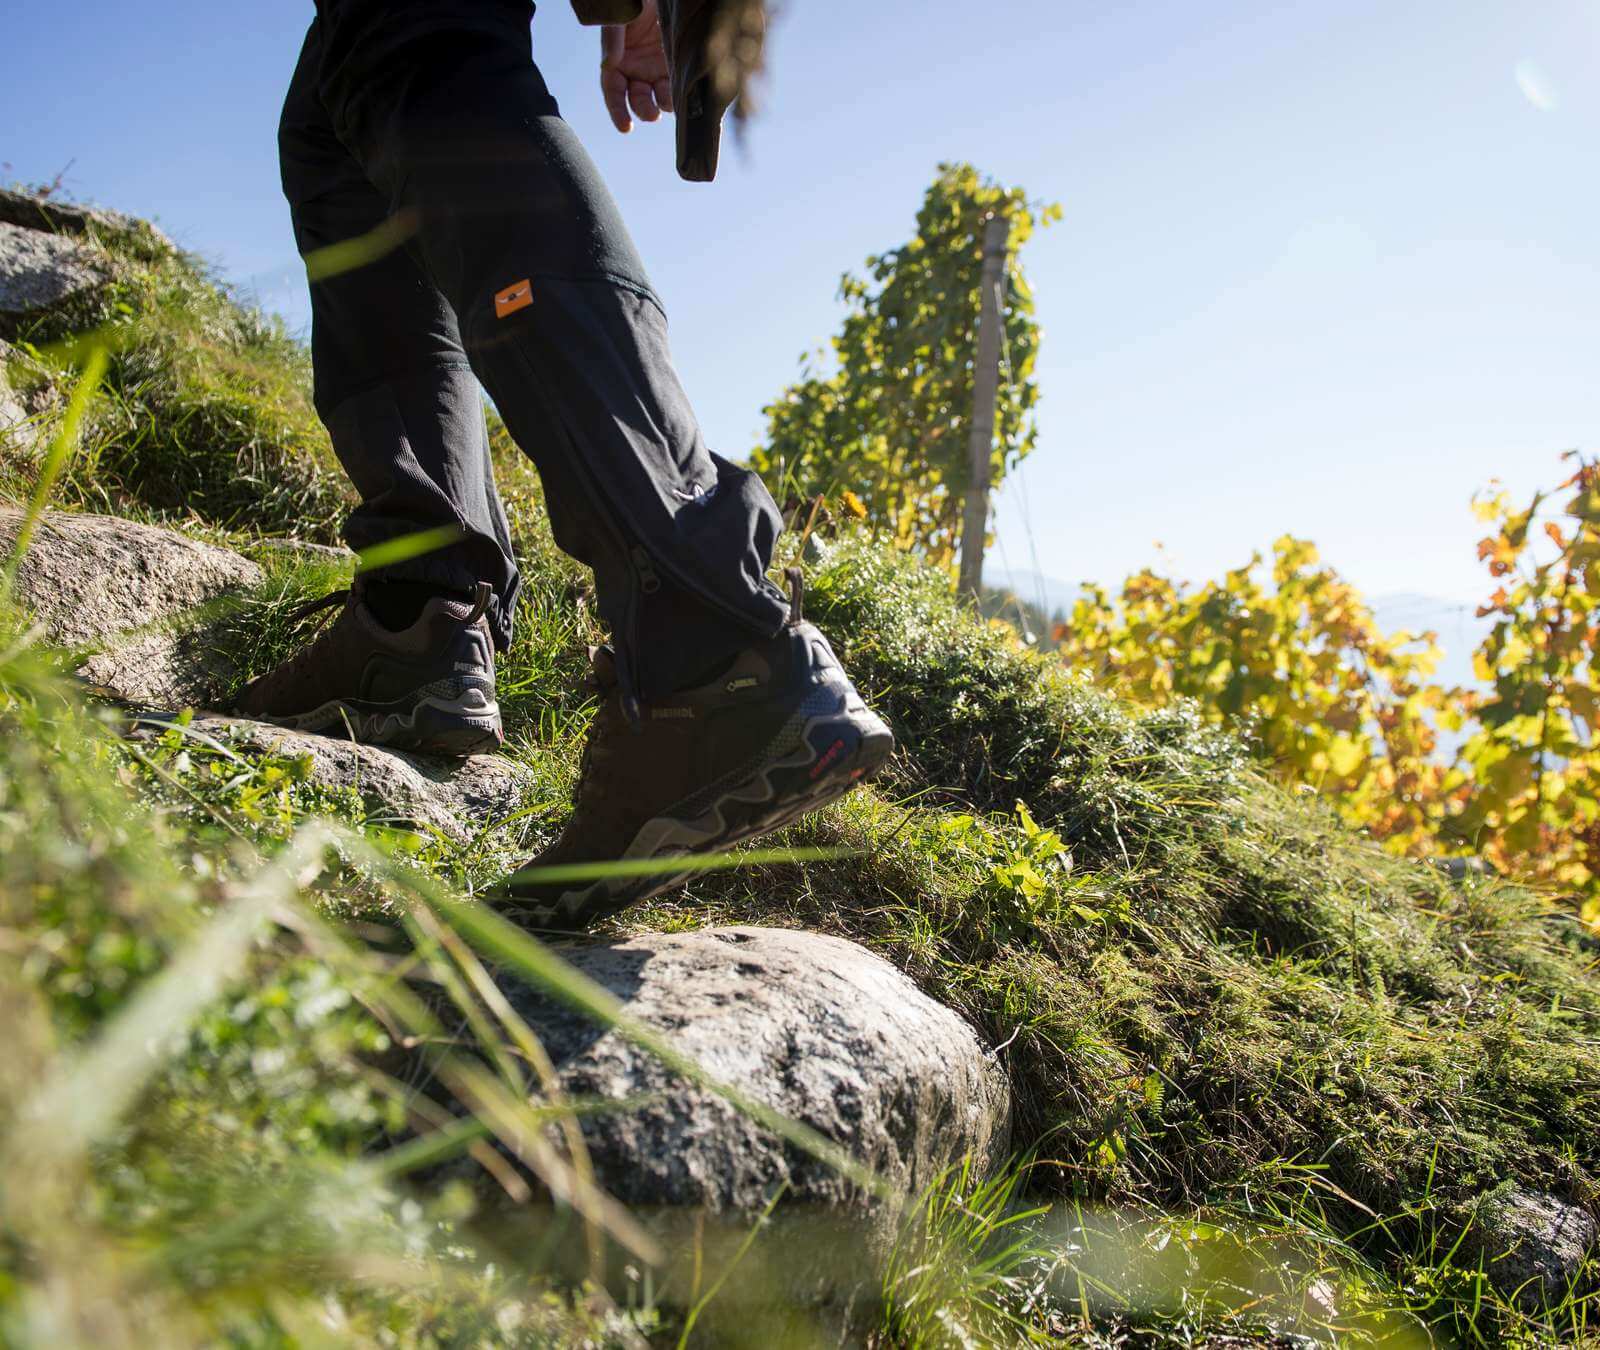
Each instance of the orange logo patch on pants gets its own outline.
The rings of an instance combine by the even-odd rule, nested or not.
[[[497,292],[495,296],[495,312],[497,318],[503,318],[532,304],[531,281],[527,277]]]

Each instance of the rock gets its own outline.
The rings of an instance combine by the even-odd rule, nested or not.
[[[1475,1207],[1462,1249],[1468,1261],[1479,1259],[1495,1287],[1527,1309],[1534,1311],[1560,1302],[1581,1274],[1586,1257],[1593,1253],[1600,1236],[1595,1220],[1583,1209],[1549,1194],[1517,1191],[1487,1197]]]
[[[41,519],[19,570],[17,598],[44,623],[49,640],[63,646],[84,646],[116,634],[165,620],[265,580],[260,566],[226,549],[194,540],[174,531],[110,516],[48,510]],[[0,549],[13,546],[24,514],[16,508],[0,506]]]
[[[76,669],[79,677],[101,695],[143,707],[173,710],[217,705],[236,681],[237,667],[215,639],[211,624],[204,623],[184,631],[159,630],[135,635],[86,656]]]
[[[42,518],[18,572],[16,599],[42,623],[46,640],[58,646],[96,649],[79,669],[85,679],[124,700],[175,707],[204,704],[231,674],[206,621],[180,632],[177,620],[265,579],[260,567],[228,550],[189,539],[175,532],[114,517],[51,511]],[[9,554],[22,519],[21,511],[0,505],[0,557]]]
[[[28,421],[30,414],[20,397],[12,388],[8,378],[7,365],[13,349],[0,339],[0,455],[19,452],[30,454],[34,438]]]
[[[122,701],[171,711],[214,704],[235,673],[204,610],[266,579],[260,566],[226,549],[193,540],[173,531],[112,517],[48,511],[40,523],[18,572],[17,600],[41,622],[47,642],[67,648],[92,648],[77,670],[84,680]],[[432,827],[460,841],[520,809],[527,774],[511,760],[497,756],[450,759],[405,754],[222,716],[207,716],[193,722],[194,731],[240,747],[313,757],[312,780],[330,788],[354,787],[393,822]],[[23,516],[21,511],[0,505],[0,558],[10,552]]]
[[[137,241],[139,251],[148,256],[158,253],[175,251],[175,245],[163,232],[149,221],[117,211],[86,206],[36,194],[0,189],[0,222],[29,230],[54,234],[83,235],[114,233]]]
[[[1481,858],[1470,856],[1451,856],[1430,860],[1433,866],[1457,886],[1463,886],[1470,880],[1476,880],[1494,877],[1495,871]]]
[[[629,1015],[664,1033],[715,1078],[823,1134],[906,1196],[925,1188],[944,1168],[970,1154],[985,1173],[1005,1153],[1009,1130],[1009,1095],[1005,1075],[961,1016],[928,997],[889,963],[856,944],[834,936],[756,927],[731,927],[680,933],[650,933],[615,942],[562,946],[557,954],[618,997]],[[826,1241],[794,1244],[788,1286],[830,1284],[861,1275],[860,1245],[882,1249],[897,1215],[823,1162],[777,1138],[718,1096],[684,1081],[648,1052],[537,991],[501,980],[511,1002],[546,1048],[570,1097],[614,1103],[642,1099],[630,1109],[601,1111],[580,1117],[598,1182],[662,1231],[664,1249],[683,1251],[683,1227],[705,1210],[746,1223],[787,1183],[779,1212]]]
[[[120,213],[84,207],[26,193],[0,190],[0,337],[26,336],[35,343],[51,342],[67,334],[93,328],[110,317],[115,296],[108,282],[125,271],[131,258],[150,262],[176,252],[171,240],[152,225]],[[114,253],[106,245],[114,238]]]
[[[253,542],[250,546],[253,551],[290,555],[297,561],[306,563],[353,564],[356,560],[356,554],[346,547],[295,539],[277,538],[265,538]]]
[[[92,249],[70,237],[0,222],[0,317],[14,319],[61,308],[78,297],[106,283],[110,274]]]
[[[444,758],[399,752],[226,716],[203,716],[194,720],[189,730],[238,749],[312,758],[311,780],[327,788],[356,788],[380,817],[399,825],[432,828],[461,843],[520,809],[528,780],[526,771],[513,760],[497,755]]]

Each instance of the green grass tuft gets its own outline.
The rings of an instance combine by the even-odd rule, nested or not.
[[[92,233],[85,242],[101,259],[111,279],[94,290],[94,311],[65,333],[53,315],[8,335],[17,352],[6,364],[9,382],[40,410],[38,427],[48,434],[77,360],[88,345],[103,345],[112,353],[104,390],[84,428],[83,447],[69,471],[61,499],[90,509],[155,519],[197,519],[246,534],[292,535],[331,543],[353,499],[311,403],[309,357],[277,321],[242,303],[198,260],[147,231]],[[0,449],[0,492],[23,496],[33,468],[31,455]]]

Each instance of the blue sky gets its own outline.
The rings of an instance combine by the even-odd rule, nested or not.
[[[596,83],[598,38],[552,0],[535,21],[535,51],[549,83],[611,182],[670,311],[677,360],[714,448],[740,456],[760,437],[762,408],[838,324],[837,276],[904,237],[937,161],[958,158],[1065,207],[1065,221],[1036,237],[1025,257],[1044,326],[1040,449],[999,501],[1000,538],[1011,567],[1111,582],[1152,561],[1195,579],[1213,575],[1286,530],[1316,539],[1328,558],[1372,594],[1419,593],[1462,604],[1484,593],[1468,499],[1493,476],[1522,493],[1556,477],[1560,450],[1600,442],[1600,0],[1353,0],[1316,4],[923,0],[879,6],[788,0],[771,38],[773,81],[744,153],[730,144],[715,186],[679,183],[664,124],[619,137],[606,122]],[[309,0],[139,4],[13,6],[0,111],[6,177],[64,181],[75,194],[152,217],[300,327],[307,313],[274,163],[276,110],[311,9]]]

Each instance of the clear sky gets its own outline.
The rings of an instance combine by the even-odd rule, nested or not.
[[[1065,207],[1065,221],[1036,237],[1025,257],[1044,326],[1040,449],[999,502],[1000,535],[1009,564],[1063,579],[1112,581],[1156,558],[1191,579],[1213,575],[1286,530],[1307,536],[1370,594],[1421,593],[1460,603],[1484,594],[1468,498],[1494,475],[1521,492],[1555,479],[1561,449],[1600,443],[1600,0],[1338,0],[1293,4],[1213,0],[785,2],[771,39],[768,104],[743,153],[730,144],[715,186],[679,183],[664,124],[618,136],[606,122],[597,87],[598,37],[548,0],[533,29],[544,74],[616,191],[669,310],[678,363],[714,447],[739,457],[760,437],[763,405],[797,372],[797,357],[836,329],[838,274],[904,237],[937,161],[960,158]],[[308,0],[179,0],[143,5],[80,0],[7,6],[0,177],[64,182],[74,194],[153,217],[299,328],[307,313],[274,163],[276,110],[312,7]]]

